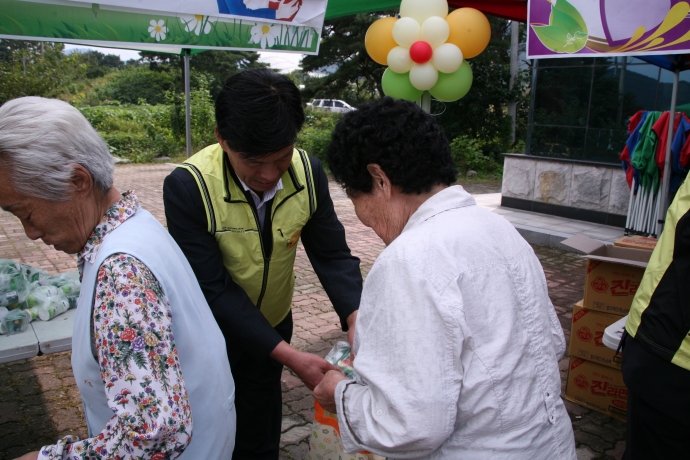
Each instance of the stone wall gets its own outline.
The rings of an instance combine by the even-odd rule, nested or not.
[[[506,155],[505,160],[502,187],[502,196],[524,200],[586,210],[615,215],[627,215],[630,192],[625,179],[625,174],[620,166],[585,164],[524,155]]]

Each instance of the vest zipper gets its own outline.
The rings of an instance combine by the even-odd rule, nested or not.
[[[261,250],[264,261],[264,267],[262,283],[260,294],[257,301],[257,308],[261,309],[261,304],[266,291],[268,276],[269,267],[271,259],[270,256],[267,256],[264,245],[262,236],[263,230],[260,225],[257,211],[254,206],[248,203],[253,213],[255,220],[257,226]],[[273,237],[271,231],[271,239]]]

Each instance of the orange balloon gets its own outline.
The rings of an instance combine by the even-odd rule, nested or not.
[[[365,36],[365,47],[370,57],[376,62],[383,65],[387,65],[387,57],[389,52],[394,48],[398,46],[394,39],[392,30],[397,18],[391,17],[387,17],[378,20],[371,24]]]
[[[491,37],[491,29],[489,21],[483,13],[473,8],[466,7],[457,9],[448,15],[446,19],[450,27],[450,33],[447,43],[452,43],[459,47],[463,54],[463,58],[468,59],[476,56],[482,52],[488,45]]]

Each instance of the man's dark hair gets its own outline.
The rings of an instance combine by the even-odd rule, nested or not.
[[[246,157],[262,157],[276,152],[294,143],[303,124],[305,117],[299,90],[291,80],[284,76],[267,69],[254,69],[241,72],[229,78],[220,92],[215,102],[215,110],[216,122],[221,138],[225,140],[230,148]]]
[[[382,100],[361,106],[358,110],[347,113],[335,128],[327,153],[327,161],[334,178],[349,194],[370,193],[372,189],[372,180],[366,166],[370,164],[378,164],[386,174],[394,186],[400,187],[403,193],[416,194],[430,191],[433,186],[440,184],[451,185],[455,182],[457,175],[446,136],[434,118],[413,103],[386,97]]]

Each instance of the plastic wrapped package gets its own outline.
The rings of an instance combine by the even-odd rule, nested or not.
[[[0,322],[9,312],[9,310],[5,307],[0,307]]]
[[[0,334],[4,334],[11,335],[20,333],[26,331],[31,321],[31,314],[24,310],[18,309],[20,310],[14,310],[8,313],[0,322]]]
[[[40,286],[35,288],[27,298],[28,309],[33,312],[31,316],[37,315],[40,320],[47,321],[63,313],[69,309],[69,301],[60,288],[53,286]]]
[[[31,308],[27,308],[25,311],[29,313],[31,316],[31,321],[34,321],[40,319],[39,316],[40,307],[32,307]]]
[[[340,436],[337,415],[326,411],[319,403],[315,401],[315,420],[312,426],[312,433],[309,440],[309,460],[385,460],[385,458],[365,451],[353,454],[349,454],[344,452]],[[338,341],[324,359],[339,368],[350,380],[357,377],[350,358],[351,352],[349,343],[344,341]]]
[[[41,285],[45,284],[45,281],[49,276],[47,272],[37,267],[30,265],[24,264],[20,264],[21,269],[24,276],[27,282],[33,286]]]
[[[325,357],[324,359],[330,363],[338,367],[350,379],[356,378],[356,373],[350,360],[351,350],[349,343],[344,341],[338,341]]]
[[[0,306],[4,306],[11,310],[19,307],[23,307],[29,292],[30,287],[25,278],[20,264],[14,261],[6,259],[0,259]]]
[[[76,308],[78,299],[80,292],[81,284],[78,271],[73,271],[65,273],[50,276],[44,281],[48,285],[58,287],[63,292],[69,303],[69,308]]]

